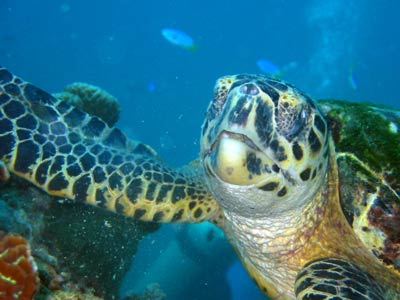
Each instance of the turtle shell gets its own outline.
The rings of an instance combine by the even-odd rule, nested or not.
[[[339,189],[342,209],[348,221],[357,236],[361,239],[365,246],[389,268],[394,270],[400,274],[400,121],[400,109],[366,103],[357,103],[335,100],[320,100],[319,104],[326,116],[332,133],[336,148],[339,177]]]

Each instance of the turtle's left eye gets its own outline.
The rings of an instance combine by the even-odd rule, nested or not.
[[[291,136],[296,136],[304,127],[307,122],[309,115],[307,111],[303,106],[300,111],[297,115],[297,116],[293,121],[292,126],[288,132],[288,135]]]
[[[280,114],[280,118],[279,120],[281,133],[290,141],[294,138],[299,135],[299,133],[303,130],[307,123],[309,119],[309,112],[306,106],[302,106],[298,111],[291,109],[286,109],[285,112]]]

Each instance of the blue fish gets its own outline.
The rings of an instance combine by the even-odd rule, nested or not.
[[[149,92],[154,92],[156,88],[156,85],[154,81],[152,80],[150,80],[147,87]]]
[[[355,73],[355,64],[352,64],[350,68],[348,76],[348,80],[349,84],[352,89],[352,90],[356,91],[358,88],[358,82],[357,77]]]
[[[280,72],[281,74],[281,69],[275,64],[271,61],[267,59],[263,58],[259,58],[261,59],[257,60],[257,65],[260,70],[265,73],[272,76],[279,76]]]
[[[187,50],[195,50],[197,47],[194,42],[192,38],[189,35],[182,31],[177,29],[171,28],[165,28],[161,30],[161,32],[162,36],[168,41],[173,44],[183,48]]]
[[[261,71],[269,75],[274,76],[280,76],[281,70],[279,67],[269,60],[262,58],[258,60],[257,60],[256,64]]]

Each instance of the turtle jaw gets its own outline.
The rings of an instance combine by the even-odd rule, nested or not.
[[[208,149],[204,149],[202,159],[204,169],[207,175],[206,177],[207,183],[219,203],[225,210],[240,215],[250,217],[264,217],[274,215],[281,213],[294,206],[290,201],[283,201],[290,194],[290,180],[293,180],[290,175],[280,168],[280,164],[273,157],[273,153],[268,149],[263,149],[257,142],[253,140],[244,133],[240,133],[236,131],[222,130],[212,142]]]
[[[241,186],[251,186],[258,185],[263,179],[266,173],[270,173],[274,161],[264,152],[250,138],[243,134],[231,131],[223,130],[219,134],[208,150],[203,156],[203,160],[206,171],[211,175],[226,183]]]
[[[252,149],[256,151],[261,151],[260,147],[257,146],[253,141],[253,140],[248,137],[244,134],[236,132],[226,130],[222,130],[212,145],[211,144],[210,151],[211,151],[216,148],[216,144],[220,142],[223,139],[229,139],[236,140],[248,146],[248,148]]]

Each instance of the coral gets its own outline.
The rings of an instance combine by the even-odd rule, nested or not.
[[[19,300],[31,300],[33,297],[37,288],[38,283],[35,264],[31,256],[28,242],[21,236],[12,234],[4,235],[4,233],[0,233],[0,300],[18,299]]]
[[[23,236],[30,238],[31,236],[31,227],[26,218],[25,214],[23,210],[16,210],[8,205],[7,203],[0,199],[0,231],[4,231],[6,233],[10,232],[17,233]]]
[[[9,173],[5,166],[0,161],[0,229],[9,232],[17,232],[29,240],[33,256],[38,266],[38,273],[41,283],[40,287],[35,296],[35,300],[43,300],[61,290],[77,294],[92,290],[94,294],[108,300],[116,299],[121,282],[130,266],[131,259],[135,253],[140,241],[145,234],[157,229],[159,225],[133,221],[93,207],[79,203],[72,203],[59,198],[49,196],[25,181]],[[117,100],[108,93],[97,87],[82,83],[76,83],[66,87],[64,92],[54,96],[102,119],[111,127],[117,121],[120,109]],[[155,151],[149,147],[133,141],[128,146],[132,148],[140,147],[155,156]]]
[[[400,208],[396,204],[389,207],[382,208],[377,205],[372,206],[368,214],[368,219],[371,225],[375,226],[381,229],[388,236],[385,240],[385,244],[382,250],[385,257],[395,262],[395,267],[400,270]]]
[[[133,256],[140,241],[145,234],[158,228],[159,225],[133,221],[90,206],[53,197],[45,194],[35,187],[11,174],[10,180],[0,186],[1,199],[0,204],[0,222],[4,222],[3,230],[18,231],[22,235],[29,238],[32,251],[32,255],[37,263],[40,280],[40,288],[35,296],[35,300],[44,300],[58,290],[73,292],[78,291],[83,293],[91,289],[96,296],[109,300],[117,299],[119,287],[129,267]]]
[[[158,283],[153,283],[148,285],[145,289],[142,294],[138,294],[133,292],[126,295],[121,299],[125,300],[161,300],[166,299],[167,295],[163,291]]]
[[[107,299],[115,299],[122,281],[130,266],[131,258],[135,253],[139,242],[147,232],[157,229],[160,225],[141,222],[135,222],[127,218],[123,218],[110,212],[101,210],[81,203],[58,203],[53,200],[46,214],[45,227],[42,236],[47,241],[51,241],[48,245],[59,259],[60,265],[68,269],[73,281],[81,284],[83,288],[90,287],[95,289],[96,295],[100,295]]]
[[[64,88],[64,92],[56,94],[54,94],[55,97],[79,108],[91,115],[99,117],[111,127],[116,123],[119,117],[120,107],[116,98],[104,90],[96,86],[85,83],[76,82],[69,85]]]
[[[58,291],[46,297],[46,300],[102,300],[102,298],[97,297],[90,293],[84,293],[68,291]]]

